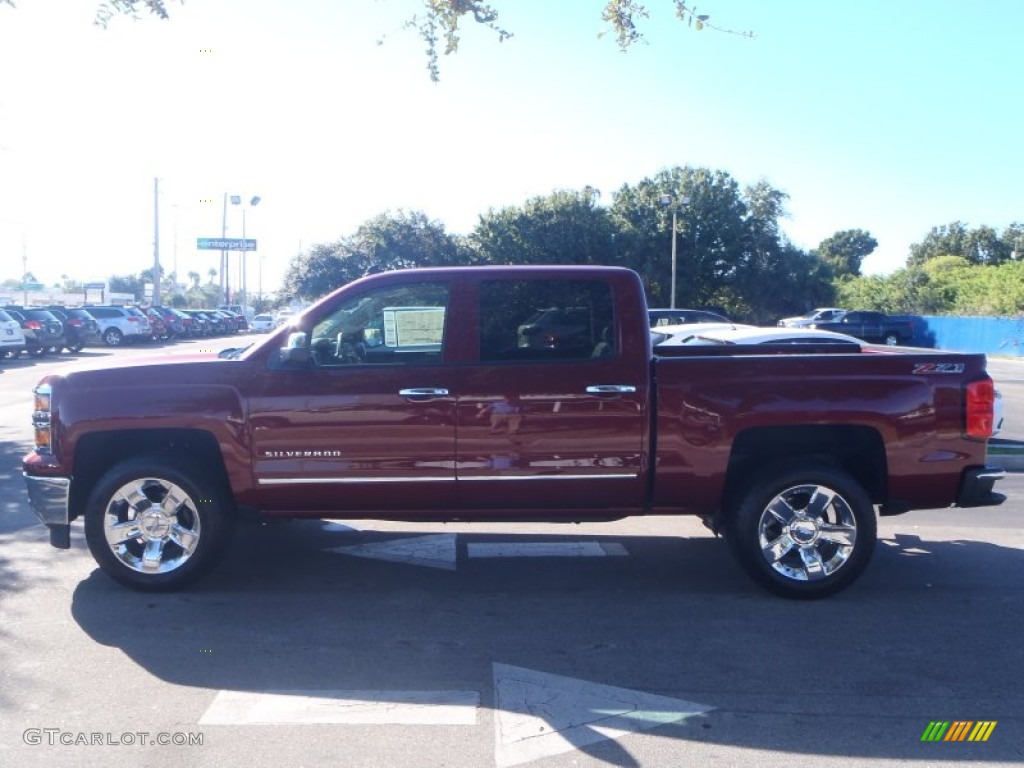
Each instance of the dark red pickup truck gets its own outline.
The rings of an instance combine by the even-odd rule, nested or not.
[[[848,586],[867,566],[876,540],[876,516],[921,508],[994,505],[1004,500],[992,487],[1003,471],[986,466],[986,443],[992,429],[993,389],[982,355],[870,348],[856,352],[777,346],[653,349],[642,285],[635,272],[611,267],[490,267],[408,271],[375,275],[342,287],[257,345],[216,357],[170,359],[46,376],[35,391],[35,449],[22,462],[31,502],[57,547],[69,547],[71,521],[83,516],[87,545],[103,570],[126,586],[166,590],[187,584],[219,560],[240,511],[257,510],[270,517],[372,518],[410,521],[598,521],[645,514],[697,515],[725,537],[742,566],[761,586],[788,597],[822,597]]]

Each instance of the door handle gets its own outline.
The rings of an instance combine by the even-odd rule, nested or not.
[[[587,386],[585,390],[587,394],[603,395],[626,394],[632,394],[636,392],[636,387],[632,385],[622,385],[603,384],[599,385],[593,385]]]
[[[399,395],[406,398],[423,399],[428,399],[436,397],[444,397],[449,395],[449,390],[445,388],[408,388],[399,390]]]

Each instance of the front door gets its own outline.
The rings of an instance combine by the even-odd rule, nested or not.
[[[310,360],[307,367],[271,366],[264,385],[252,397],[249,424],[254,454],[255,479],[261,500],[268,509],[323,511],[347,513],[413,510],[449,510],[455,501],[455,369],[445,363],[444,333],[450,292],[447,282],[411,282],[370,288],[301,321],[300,329],[308,334]]]

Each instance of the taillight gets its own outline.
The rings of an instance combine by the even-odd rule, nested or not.
[[[995,388],[991,378],[986,377],[969,383],[966,387],[966,415],[965,436],[980,439],[988,439],[993,434],[994,416]]]
[[[36,330],[42,330],[42,325],[39,321],[29,320],[24,323],[24,327],[27,329]]]
[[[139,322],[139,318],[132,316],[131,316],[127,318],[128,322],[133,323],[137,323]]]

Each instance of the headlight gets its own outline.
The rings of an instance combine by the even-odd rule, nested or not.
[[[34,391],[34,405],[32,419],[35,437],[35,450],[39,453],[50,453],[52,449],[52,423],[51,402],[52,388],[46,384],[40,384]]]

